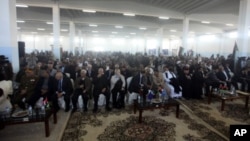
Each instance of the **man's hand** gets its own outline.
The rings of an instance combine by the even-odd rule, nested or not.
[[[107,88],[103,88],[102,91],[102,93],[105,93],[106,89]]]
[[[43,96],[46,92],[47,93],[48,90],[46,89],[41,89],[41,93]]]
[[[27,90],[26,89],[22,89],[20,94],[22,95],[26,94]]]
[[[63,93],[61,91],[60,93],[58,92],[56,93],[58,98],[62,97]]]

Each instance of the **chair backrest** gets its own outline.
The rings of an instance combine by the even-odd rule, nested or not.
[[[128,89],[130,84],[133,77],[131,76],[132,77],[128,77],[126,80],[127,85],[127,89]]]
[[[73,90],[75,90],[75,86],[74,81],[73,79],[70,79],[72,86]]]

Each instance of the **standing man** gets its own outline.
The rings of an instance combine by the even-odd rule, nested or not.
[[[65,102],[65,112],[68,112],[70,109],[70,97],[73,92],[73,89],[72,84],[69,78],[65,76],[65,78],[62,73],[63,72],[57,72],[55,76],[54,91],[53,101],[53,105],[55,109],[55,110],[59,110],[58,99],[59,98],[63,97]]]
[[[98,70],[98,74],[93,80],[94,87],[93,91],[94,101],[94,107],[93,112],[96,113],[98,109],[98,102],[99,96],[100,94],[104,94],[106,97],[106,110],[109,111],[112,109],[109,106],[110,93],[108,91],[108,81],[105,75],[104,76],[104,72],[103,68],[99,68]]]

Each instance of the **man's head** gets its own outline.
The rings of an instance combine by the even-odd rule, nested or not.
[[[55,76],[56,80],[59,80],[63,78],[63,76],[62,72],[57,72]]]
[[[115,74],[120,75],[121,73],[120,74],[120,69],[118,68],[119,69],[115,69]]]
[[[87,71],[84,69],[82,69],[80,73],[81,77],[86,77],[86,75]]]
[[[34,73],[34,69],[32,68],[27,68],[25,71],[26,76],[29,77],[36,75]]]
[[[99,68],[98,70],[98,74],[104,74],[104,69],[103,68]]]

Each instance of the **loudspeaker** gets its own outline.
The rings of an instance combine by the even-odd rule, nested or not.
[[[18,45],[19,57],[20,58],[25,56],[25,42],[18,41]]]

